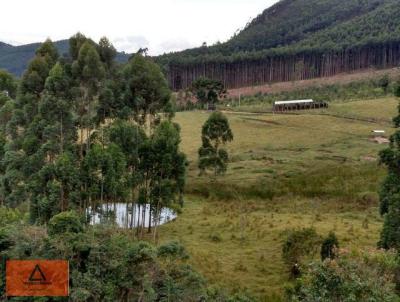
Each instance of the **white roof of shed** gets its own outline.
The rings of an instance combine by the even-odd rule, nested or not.
[[[311,99],[306,99],[308,100],[299,100],[283,101],[277,101],[273,104],[277,105],[292,104],[300,104],[307,103],[311,103],[315,102]]]

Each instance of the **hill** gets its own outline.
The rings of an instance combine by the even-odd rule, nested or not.
[[[21,76],[25,70],[30,60],[34,57],[36,49],[42,44],[40,43],[35,43],[18,46],[14,46],[1,42],[0,43],[0,69],[4,69],[12,73],[17,76]],[[60,55],[67,54],[69,48],[69,44],[68,40],[62,40],[54,42],[54,43],[58,50]],[[126,62],[130,55],[120,51],[117,55],[117,62]]]
[[[186,88],[195,78],[206,76],[220,79],[230,88],[249,86],[278,81],[300,80],[331,75],[370,67],[385,68],[399,65],[398,58],[400,35],[400,8],[396,0],[352,0],[348,1],[332,0],[283,0],[265,11],[251,22],[238,34],[225,43],[162,56],[157,60],[166,67],[171,85],[174,89]]]

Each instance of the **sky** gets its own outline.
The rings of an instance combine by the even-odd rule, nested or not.
[[[50,38],[54,41],[68,38],[79,31],[97,41],[103,36],[107,36],[118,50],[130,53],[135,52],[141,47],[148,47],[150,55],[157,55],[166,52],[176,51],[199,46],[205,41],[210,46],[218,41],[223,42],[227,40],[238,30],[242,29],[249,21],[279,0],[135,0],[6,0],[1,0],[0,35],[0,41],[15,45],[37,42]]]

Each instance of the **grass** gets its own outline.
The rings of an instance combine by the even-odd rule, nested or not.
[[[234,134],[234,141],[227,146],[231,159],[227,173],[221,180],[223,184],[247,188],[260,182],[283,181],[289,176],[314,173],[318,169],[323,171],[327,167],[335,167],[339,169],[343,165],[347,165],[342,171],[359,170],[364,173],[368,169],[372,175],[376,169],[376,163],[372,161],[377,158],[377,154],[382,147],[371,140],[371,131],[375,129],[382,129],[387,131],[388,135],[393,131],[389,123],[390,117],[395,115],[397,105],[395,99],[378,99],[371,101],[360,101],[349,103],[339,103],[323,112],[302,112],[296,115],[242,114],[228,113],[229,120]],[[201,143],[200,136],[201,126],[208,117],[208,113],[199,111],[179,113],[175,119],[182,127],[182,149],[188,156],[190,163],[188,188],[189,192],[196,191],[200,184],[209,184],[208,177],[198,177],[197,160],[197,151]],[[380,114],[380,120],[373,122],[335,116],[339,111],[354,112],[361,118],[368,118]],[[363,111],[358,109],[364,105]]]
[[[343,248],[354,249],[370,249],[376,247],[382,222],[378,214],[378,189],[386,170],[377,164],[377,154],[384,146],[371,141],[370,132],[374,129],[385,129],[389,135],[393,130],[389,122],[396,112],[397,102],[393,97],[371,100],[333,103],[327,111],[299,112],[294,115],[285,115],[228,113],[228,117],[235,136],[234,142],[227,146],[232,160],[226,175],[214,181],[197,175],[197,151],[200,145],[201,126],[209,115],[201,111],[178,113],[175,119],[182,127],[182,149],[188,155],[189,165],[186,203],[182,213],[175,221],[159,228],[161,241],[176,239],[185,244],[191,255],[191,262],[213,284],[219,285],[231,291],[247,290],[261,301],[279,301],[284,285],[288,279],[287,270],[281,259],[281,245],[286,229],[314,226],[319,234],[325,236],[331,230],[335,231]]]
[[[195,197],[190,197],[187,201],[183,214],[174,222],[162,227],[160,236],[165,240],[175,239],[180,241],[189,249],[192,263],[212,283],[234,291],[241,290],[246,290],[265,301],[272,296],[279,296],[288,277],[287,270],[281,258],[281,247],[284,231],[290,228],[315,227],[319,234],[325,236],[332,230],[336,232],[342,246],[350,249],[369,248],[376,246],[382,222],[377,213],[376,204],[370,205],[357,209],[348,208],[346,203],[341,204],[334,200],[304,199],[278,199],[271,201],[248,200],[219,202],[215,201],[204,202]]]

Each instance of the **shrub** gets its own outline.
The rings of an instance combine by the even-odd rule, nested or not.
[[[396,97],[400,97],[400,84],[398,83],[397,82],[394,88],[394,94]]]
[[[178,242],[174,241],[163,245],[158,248],[158,256],[161,257],[170,258],[174,258],[187,259],[188,255],[183,245],[182,245]]]
[[[67,211],[69,212],[63,212],[52,217],[49,222],[48,227],[48,233],[49,235],[53,235],[67,233],[79,233],[83,231],[83,226],[81,222],[80,218],[77,213],[72,211]]]
[[[372,266],[359,259],[341,258],[337,260],[327,260],[322,263],[314,263],[307,274],[297,281],[296,285],[286,290],[288,301],[319,301],[334,302],[339,301],[343,302],[364,301],[390,302],[399,300],[395,292],[395,286],[393,282],[393,276],[388,272],[377,266]]]
[[[19,211],[14,209],[10,209],[5,207],[0,207],[0,227],[15,223],[23,220],[23,214]]]
[[[382,88],[385,93],[386,93],[390,83],[390,79],[388,75],[386,74],[378,80],[378,86]]]
[[[222,240],[222,236],[218,233],[213,233],[209,235],[209,239],[214,242],[221,242]]]
[[[304,228],[299,230],[290,230],[285,241],[284,241],[282,249],[282,255],[283,259],[287,265],[291,267],[295,265],[301,263],[308,258],[312,258],[316,253],[318,249],[320,242],[320,237],[316,232],[314,228]]]
[[[14,243],[12,239],[13,236],[10,234],[10,230],[6,228],[0,228],[0,252],[4,251],[11,247]]]
[[[331,259],[335,259],[337,256],[339,245],[338,239],[337,238],[334,232],[330,232],[328,236],[324,240],[321,246],[321,253],[320,251],[322,261],[323,261],[328,258]]]

